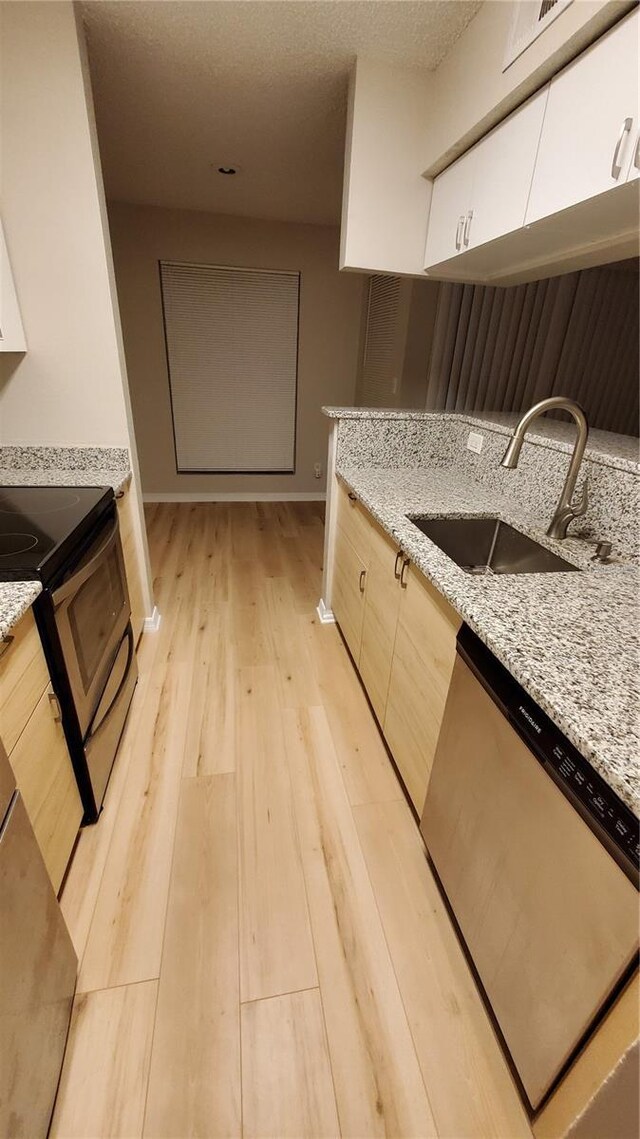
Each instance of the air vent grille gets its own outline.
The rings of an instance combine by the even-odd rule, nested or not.
[[[514,0],[512,7],[513,11],[510,32],[503,67],[504,72],[568,6],[573,0]]]

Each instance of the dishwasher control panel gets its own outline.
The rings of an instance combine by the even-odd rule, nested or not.
[[[640,824],[633,814],[585,760],[575,753],[570,754],[567,750],[556,743],[546,758],[562,781],[598,822],[615,844],[636,866],[640,866]]]

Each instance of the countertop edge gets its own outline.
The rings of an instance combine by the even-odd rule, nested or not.
[[[42,591],[41,582],[34,580],[11,582],[0,582],[0,640],[7,638],[18,623],[25,614]]]

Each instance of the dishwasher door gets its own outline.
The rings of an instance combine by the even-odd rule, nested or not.
[[[532,1108],[537,1107],[637,953],[638,897],[636,889],[525,743],[459,654],[456,659],[421,825],[426,845]]]

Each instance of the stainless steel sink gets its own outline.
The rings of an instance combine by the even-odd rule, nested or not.
[[[408,519],[449,557],[466,572],[477,575],[536,573],[576,571],[576,567],[519,531],[495,517],[479,516],[467,518],[440,518],[412,515],[407,515]]]

